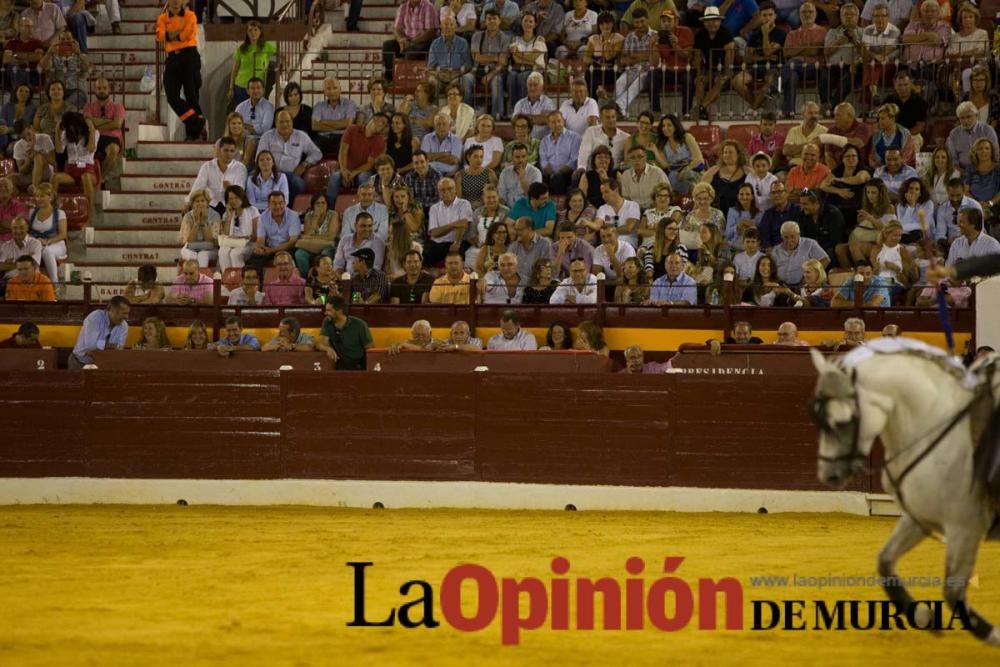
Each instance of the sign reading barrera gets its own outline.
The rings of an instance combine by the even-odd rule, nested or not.
[[[723,348],[722,354],[714,355],[707,349],[685,349],[678,352],[671,360],[672,373],[700,376],[804,376],[813,377],[816,373],[812,365],[808,354],[799,349],[778,348],[771,346],[759,346],[759,350],[748,351],[744,348],[737,351],[730,351]]]

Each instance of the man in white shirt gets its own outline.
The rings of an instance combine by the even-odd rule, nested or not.
[[[225,212],[224,192],[228,186],[233,185],[245,186],[248,174],[245,165],[240,161],[235,160],[236,148],[234,140],[230,137],[222,137],[219,141],[219,157],[203,163],[199,171],[188,198],[194,193],[202,189],[208,189],[211,193],[210,205],[221,215]]]
[[[424,267],[433,267],[443,261],[448,254],[457,252],[464,255],[467,243],[464,239],[473,216],[472,208],[468,201],[457,197],[457,189],[454,179],[446,177],[439,180],[438,189],[440,200],[430,208],[428,229],[429,237],[424,244]]]
[[[639,243],[638,234],[638,224],[641,217],[641,210],[637,203],[624,198],[621,193],[621,187],[617,181],[610,180],[601,184],[600,189],[606,203],[597,210],[596,219],[616,227],[620,237],[634,248],[638,248]]]
[[[572,260],[570,267],[570,277],[561,281],[550,298],[550,304],[595,304],[597,300],[597,279],[595,275],[587,272],[586,264],[582,258]]]
[[[591,154],[596,146],[603,145],[608,146],[611,150],[614,163],[618,165],[622,164],[624,157],[625,146],[631,135],[617,127],[618,106],[613,102],[607,102],[600,108],[600,123],[585,130],[582,137],[577,166],[578,171],[585,171],[588,167]]]
[[[533,334],[521,329],[517,314],[511,310],[505,310],[501,316],[500,326],[501,332],[491,337],[487,345],[487,350],[506,350],[529,351],[537,350],[537,342]]]
[[[587,129],[598,124],[600,110],[596,101],[588,95],[587,85],[585,79],[577,78],[572,81],[570,91],[571,97],[560,105],[559,111],[564,118],[566,128],[573,131],[582,136]]]
[[[964,193],[964,180],[958,176],[948,179],[947,186],[948,198],[937,207],[934,223],[931,234],[935,241],[944,240],[950,242],[961,235],[961,230],[959,224],[959,213],[962,209],[969,208],[975,209],[981,212],[982,208],[978,201]]]
[[[54,142],[48,135],[37,132],[31,124],[25,124],[21,132],[21,138],[14,144],[13,155],[18,171],[10,177],[18,188],[25,189],[30,185],[36,185],[51,179],[56,163]]]
[[[482,304],[518,304],[522,302],[524,287],[518,271],[518,259],[513,253],[503,253],[497,260],[497,264],[495,269],[486,273],[484,278],[480,282],[480,288],[482,296]]]
[[[961,235],[953,242],[949,251],[946,266],[952,266],[957,262],[964,259],[1000,253],[1000,242],[983,232],[983,213],[979,210],[972,208],[965,208],[960,211],[958,221]]]
[[[592,271],[595,276],[603,271],[607,280],[617,280],[621,274],[621,265],[625,260],[636,256],[635,249],[628,243],[619,239],[617,230],[613,225],[605,224],[600,231],[601,244],[594,249]]]

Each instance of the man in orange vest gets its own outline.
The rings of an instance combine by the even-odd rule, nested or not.
[[[185,8],[186,0],[168,0],[167,7],[158,17],[156,23],[156,40],[163,44],[167,54],[164,70],[163,84],[169,105],[185,125],[187,141],[194,141],[202,139],[205,122],[199,103],[199,93],[202,81],[200,55],[197,49],[197,22],[194,11]],[[180,95],[183,89],[183,100]]]

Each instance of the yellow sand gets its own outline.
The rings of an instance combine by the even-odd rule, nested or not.
[[[452,629],[348,628],[354,591],[346,560],[374,560],[369,582],[370,617],[383,616],[389,604],[399,604],[398,587],[407,579],[426,579],[437,587],[446,570],[464,561],[484,564],[498,576],[549,576],[550,557],[561,554],[572,561],[571,575],[624,577],[624,559],[641,555],[655,577],[666,554],[686,557],[678,573],[691,583],[702,577],[739,576],[747,599],[882,599],[876,588],[776,589],[750,588],[749,575],[867,575],[873,572],[875,554],[891,528],[892,520],[831,515],[785,515],[353,510],[286,507],[277,508],[36,506],[0,508],[0,665],[387,665],[600,664],[604,665],[729,664],[999,664],[1000,650],[983,647],[965,633],[953,632],[938,638],[919,632],[705,632],[690,628],[679,633],[538,630],[524,633],[520,647],[501,647],[498,621],[482,633],[462,633]],[[970,591],[976,607],[994,621],[1000,621],[1000,547],[991,543],[980,552],[980,588]],[[927,542],[902,562],[904,575],[936,576],[943,571],[942,545]],[[917,598],[939,597],[939,590],[917,589]]]

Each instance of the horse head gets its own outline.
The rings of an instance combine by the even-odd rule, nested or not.
[[[857,385],[855,375],[830,362],[814,348],[810,353],[819,375],[814,397],[810,406],[811,416],[819,432],[818,463],[818,479],[833,488],[842,489],[856,476],[864,472],[867,459],[874,441],[885,425],[885,414],[862,401],[861,388]]]

